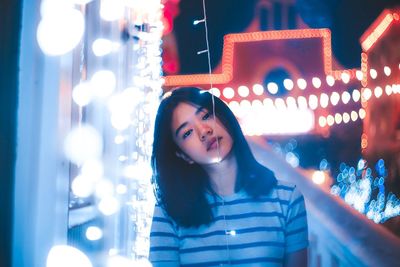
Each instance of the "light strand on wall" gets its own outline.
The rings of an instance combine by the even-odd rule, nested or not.
[[[98,211],[103,214],[105,221],[113,221],[113,231],[108,224],[107,233],[114,233],[114,237],[106,241],[114,240],[107,254],[103,255],[109,267],[130,265],[151,266],[147,260],[149,243],[149,231],[154,201],[150,181],[151,171],[149,171],[153,127],[152,125],[161,92],[161,52],[160,48],[162,31],[161,15],[162,6],[159,0],[150,0],[140,4],[138,1],[100,0],[100,18],[116,27],[130,13],[133,26],[141,25],[137,33],[138,41],[127,50],[138,56],[135,75],[132,86],[121,91],[121,75],[107,68],[98,69],[88,80],[81,62],[79,69],[82,78],[72,91],[72,99],[78,106],[79,114],[76,128],[71,129],[64,141],[64,152],[69,161],[78,167],[79,173],[73,180],[71,188],[74,195],[81,198],[94,197]],[[43,52],[49,56],[62,56],[74,50],[77,44],[81,42],[85,27],[85,20],[81,11],[76,9],[78,4],[82,10],[90,0],[63,1],[45,0],[41,4],[42,18],[37,29],[37,40]],[[61,244],[55,244],[48,254],[48,267],[64,265],[92,267],[90,259],[81,251],[73,247]],[[104,57],[114,52],[123,54],[121,40],[114,41],[110,38],[98,38],[90,45],[96,57]],[[106,104],[111,114],[111,125],[115,130],[102,128],[101,134],[97,127],[107,125],[103,120],[103,111],[99,116],[93,115],[83,123],[82,108],[102,110]],[[120,237],[120,212],[125,207],[130,207],[129,225],[133,226],[127,236]],[[103,238],[103,229],[93,225],[86,228],[86,238],[90,243]],[[115,151],[120,151],[117,145],[125,145],[129,153],[117,155],[116,161],[120,163],[119,169],[110,159]],[[131,246],[128,250],[121,246],[121,238],[128,241]],[[110,145],[109,134],[114,131],[118,132],[111,142],[115,147]],[[103,161],[107,156],[107,165],[103,166]],[[82,49],[88,45],[85,38]],[[122,173],[116,175],[118,168]],[[114,178],[107,179],[107,174]],[[90,68],[96,70],[96,65]],[[126,197],[131,198],[126,203]],[[95,119],[93,125],[91,119]],[[81,60],[83,55],[81,50]]]

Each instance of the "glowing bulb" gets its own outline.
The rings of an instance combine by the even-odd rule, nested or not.
[[[267,87],[268,91],[272,94],[276,94],[278,91],[278,86],[277,84],[273,82],[269,82],[267,85]]]
[[[343,103],[346,104],[350,101],[351,97],[350,93],[346,91],[345,90],[342,94],[341,98]]]
[[[392,87],[390,85],[386,85],[385,88],[385,92],[387,95],[391,95],[392,93]]]
[[[377,71],[374,69],[370,69],[370,75],[372,79],[376,79],[377,77]]]
[[[39,23],[37,30],[37,40],[40,47],[45,54],[52,56],[62,55],[71,51],[80,41],[83,35],[85,26],[84,18],[81,12],[72,8],[67,8],[61,12],[47,13],[46,14]]]
[[[107,196],[103,198],[102,198],[99,203],[98,206],[99,211],[105,215],[108,216],[114,214],[120,209],[120,205],[118,200],[115,197],[111,196]]]
[[[336,106],[338,103],[340,99],[340,97],[339,93],[335,92],[334,91],[331,95],[330,100],[333,106]]]
[[[312,83],[314,87],[318,89],[319,87],[320,89],[321,84],[321,80],[317,77],[313,77],[312,79]]]
[[[256,99],[257,100],[252,101],[252,107],[256,110],[262,109],[263,108],[263,104],[260,100]]]
[[[326,76],[326,81],[329,86],[333,86],[335,84],[335,80],[333,76],[329,75]]]
[[[322,108],[326,108],[328,106],[329,102],[329,96],[327,94],[323,93],[320,96],[320,105]]]
[[[346,84],[350,81],[350,74],[346,72],[342,72],[344,73],[341,73],[341,77],[342,81]]]
[[[292,80],[290,79],[284,79],[283,83],[285,88],[288,90],[292,90],[294,86],[294,84]]]
[[[297,108],[297,106],[296,101],[294,97],[287,97],[286,100],[286,104],[288,108],[288,109],[292,109],[293,110]]]
[[[82,126],[72,129],[68,134],[64,142],[64,151],[67,158],[72,162],[79,165],[86,161],[91,159],[95,159],[100,157],[102,152],[102,138],[95,128],[87,125],[82,125]]]
[[[90,83],[88,82],[82,82],[77,85],[74,88],[72,92],[72,97],[75,103],[80,106],[82,107],[87,105],[92,101],[93,97],[93,90]]]
[[[249,94],[249,90],[247,86],[239,86],[238,89],[238,94],[242,97],[247,97]]]
[[[331,126],[333,125],[335,121],[333,116],[332,115],[328,115],[327,118],[327,123],[330,127]]]
[[[65,245],[56,245],[51,248],[47,256],[46,267],[69,267],[73,266],[86,267],[92,267],[92,264],[87,256],[83,252],[79,250],[74,247]]]
[[[358,119],[358,115],[357,112],[353,111],[351,113],[351,117],[352,121],[356,121]]]
[[[225,87],[227,88],[224,88],[223,92],[223,96],[228,99],[232,99],[233,98],[235,94],[234,90],[230,87]]]
[[[352,93],[352,97],[354,102],[358,102],[360,99],[361,95],[359,90],[355,89],[354,89]]]
[[[95,94],[99,97],[107,97],[112,94],[116,87],[116,79],[115,75],[112,71],[106,70],[100,70],[93,74],[92,78],[91,79],[91,84]]]
[[[391,72],[391,69],[387,66],[384,67],[384,72],[386,76],[390,76]]]
[[[89,178],[82,175],[78,175],[78,176],[74,178],[71,184],[71,189],[74,195],[83,198],[90,196],[94,191],[94,181]]]
[[[309,97],[309,105],[312,110],[315,110],[318,106],[318,97],[315,95],[311,94]]]
[[[104,56],[112,52],[113,51],[115,46],[113,42],[107,39],[101,38],[99,38],[95,40],[92,45],[92,50],[95,55],[99,57]]]
[[[319,185],[324,183],[326,179],[324,172],[320,171],[315,171],[312,176],[312,179],[315,184],[319,184]]]
[[[320,116],[322,117],[319,117],[319,123],[320,127],[325,127],[327,123],[326,118],[324,116]]]
[[[211,88],[209,91],[210,93],[217,97],[220,97],[221,95],[221,93],[219,89],[214,87],[215,88]]]
[[[264,89],[262,85],[258,84],[254,84],[253,86],[253,90],[254,94],[258,95],[259,96],[263,94],[264,93]]]
[[[357,80],[361,81],[363,78],[363,74],[361,70],[357,70],[356,72],[356,76]]]
[[[377,86],[374,91],[374,94],[376,98],[379,98],[383,93],[383,89],[381,87]]]
[[[272,99],[268,98],[266,98],[263,100],[263,104],[266,109],[270,109],[274,107],[274,105]]]
[[[125,7],[123,1],[121,0],[103,0],[101,1],[100,10],[100,17],[104,20],[109,21],[113,21],[121,19],[123,16],[125,11]]]
[[[117,135],[116,137],[115,135],[114,142],[116,144],[121,144],[125,141],[125,137],[121,135]]]
[[[239,103],[236,101],[230,101],[228,105],[231,110],[235,113],[239,111],[238,110],[240,109]]]
[[[359,115],[360,119],[364,119],[366,115],[366,112],[362,107],[359,111]]]
[[[131,118],[129,114],[124,113],[118,114],[120,113],[112,113],[110,121],[111,121],[111,125],[116,129],[122,131],[128,128],[131,124]]]
[[[86,230],[86,238],[91,241],[95,241],[101,239],[103,235],[103,234],[102,230],[98,227],[94,226],[89,226]]]
[[[368,101],[372,95],[372,93],[371,89],[367,88],[365,88],[362,93],[362,95],[365,101]]]
[[[343,114],[343,121],[344,123],[348,123],[350,120],[350,115],[346,112],[344,113]]]
[[[282,110],[286,109],[285,103],[283,99],[281,98],[276,98],[275,101],[275,106],[278,110]]]
[[[340,124],[342,122],[342,118],[341,114],[337,113],[336,112],[334,119],[335,117],[335,120],[336,124]]]
[[[303,110],[307,109],[307,99],[303,96],[299,96],[297,99],[299,109],[303,109]]]
[[[297,80],[297,84],[300,89],[303,90],[307,87],[307,83],[305,79],[304,79],[301,78]]]

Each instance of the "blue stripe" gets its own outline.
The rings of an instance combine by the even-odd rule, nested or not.
[[[300,233],[301,232],[307,232],[308,228],[307,227],[304,227],[300,228],[296,230],[291,231],[286,233],[286,236],[288,236]]]
[[[280,242],[251,242],[253,243],[241,244],[233,245],[229,245],[229,249],[233,250],[234,249],[241,249],[255,247],[265,246],[284,247],[285,245],[284,243]],[[185,249],[181,249],[180,252],[182,254],[186,253],[201,252],[211,250],[226,250],[228,246],[224,245],[215,245],[213,246],[208,246],[189,248]]]
[[[224,265],[239,264],[261,263],[272,262],[277,263],[281,263],[282,261],[281,259],[277,258],[268,257],[265,257],[261,258],[253,258],[240,260],[224,261],[220,261],[208,262],[193,264],[184,264],[180,266],[184,267],[188,267],[207,266],[218,266],[222,264]]]
[[[304,201],[304,197],[302,196],[301,196],[295,200],[288,206],[288,210],[289,210],[295,205]]]
[[[275,217],[286,218],[281,213],[275,212],[253,212],[249,213],[246,213],[234,215],[219,216],[214,218],[214,221],[222,220],[226,219],[227,220],[232,220],[245,218],[258,217],[272,217],[277,216]]]
[[[153,219],[153,221],[168,223],[172,224],[171,220],[161,217],[158,217],[154,216]]]
[[[247,203],[254,203],[273,202],[278,202],[282,204],[287,205],[289,204],[289,201],[278,199],[280,198],[247,198],[245,199],[240,199],[231,201],[223,202],[215,202],[211,204],[212,209],[213,208],[219,206],[224,206],[240,204]]]
[[[293,190],[297,187],[295,186],[291,187],[282,185],[278,185],[277,184],[276,189],[282,189],[288,191],[292,191],[290,192],[295,191]]]
[[[151,232],[150,235],[150,237],[170,237],[177,238],[177,236],[175,234],[167,232]]]
[[[287,222],[287,226],[297,219],[302,217],[306,216],[306,212],[304,211],[298,214],[294,217],[293,217]]]
[[[278,232],[284,232],[284,230],[280,227],[254,227],[252,228],[247,228],[243,229],[235,230],[236,234],[240,234],[256,232],[260,232],[264,231],[271,232],[273,231]],[[184,235],[180,237],[180,239],[193,238],[204,238],[212,236],[224,235],[226,234],[225,231],[221,230],[222,231],[215,231],[207,233],[202,234]]]
[[[150,247],[150,251],[152,252],[159,251],[178,251],[179,249],[178,247],[174,247],[162,246],[159,246],[155,247]]]

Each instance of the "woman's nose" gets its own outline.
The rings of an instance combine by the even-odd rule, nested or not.
[[[201,125],[199,130],[200,136],[200,138],[203,142],[206,139],[207,135],[211,135],[213,132],[212,128],[209,126],[205,124],[204,124],[202,125]]]

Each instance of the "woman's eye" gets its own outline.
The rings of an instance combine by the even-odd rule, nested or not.
[[[202,117],[202,120],[206,120],[210,117],[210,113],[206,112],[208,113],[204,113],[206,114]]]
[[[185,132],[184,133],[182,137],[184,139],[185,139],[191,134],[192,130],[191,128],[190,130],[189,130]]]

